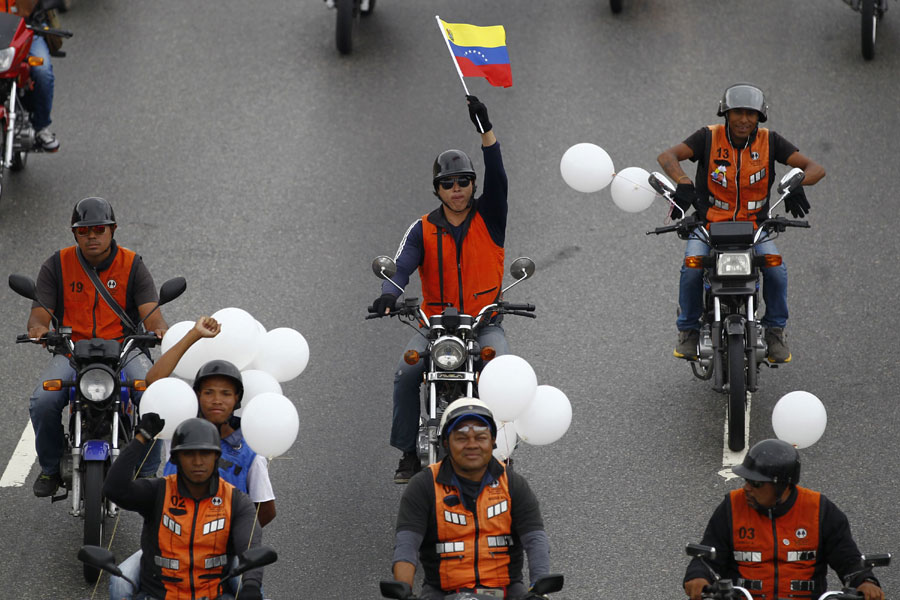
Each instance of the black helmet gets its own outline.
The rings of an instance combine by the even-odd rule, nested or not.
[[[780,494],[788,485],[795,485],[799,483],[801,465],[799,454],[796,448],[787,442],[776,439],[767,439],[757,443],[749,450],[742,463],[732,468],[735,474],[748,480],[774,483]]]
[[[171,447],[171,455],[183,450],[213,450],[221,454],[220,437],[219,432],[215,425],[203,418],[191,418],[184,421],[176,428],[172,438]]]
[[[115,225],[116,221],[113,209],[107,200],[97,197],[89,197],[81,200],[75,205],[72,216],[71,223],[72,228],[76,227],[102,225]]]
[[[737,108],[742,108],[756,110],[759,114],[759,123],[767,121],[767,112],[768,108],[763,91],[756,86],[748,83],[739,83],[731,86],[726,89],[719,104],[717,116],[724,116],[727,111]]]
[[[462,419],[468,417],[484,420],[489,425],[492,434],[492,438],[496,438],[497,432],[497,427],[492,412],[485,402],[475,398],[461,398],[450,403],[445,410],[442,416],[440,424],[440,436],[442,440],[445,439],[449,429]]]
[[[470,175],[474,180],[477,176],[471,159],[463,151],[452,149],[443,152],[436,157],[433,167],[433,185],[437,188],[438,181],[442,178],[454,175]]]
[[[193,388],[195,392],[199,392],[201,383],[204,378],[212,376],[218,376],[225,377],[232,380],[236,387],[237,401],[234,408],[239,408],[243,394],[243,384],[240,370],[231,362],[223,360],[212,360],[202,365],[195,376],[193,384]]]

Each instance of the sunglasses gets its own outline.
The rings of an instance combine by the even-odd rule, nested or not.
[[[746,479],[745,478],[745,483],[749,484],[751,488],[758,489],[764,486],[767,482],[761,481],[757,481]]]
[[[456,176],[442,179],[439,181],[439,185],[446,190],[451,190],[456,182],[460,188],[467,188],[473,180],[470,176]]]
[[[470,432],[479,433],[488,432],[490,431],[490,427],[486,425],[464,425],[453,429],[453,433],[458,432],[463,434],[467,434]]]
[[[91,230],[96,234],[101,235],[105,233],[108,227],[107,225],[97,225],[93,226],[87,226],[73,227],[73,229],[78,236],[87,236]]]

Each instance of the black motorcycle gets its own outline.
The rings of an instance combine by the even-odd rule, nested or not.
[[[694,214],[689,217],[674,202],[675,188],[663,174],[655,172],[649,176],[649,184],[681,212],[682,218],[675,224],[654,229],[646,234],[677,233],[681,239],[702,239],[711,249],[709,256],[685,257],[685,265],[689,268],[703,268],[704,300],[697,359],[690,361],[693,374],[701,380],[713,380],[713,389],[729,396],[727,407],[728,431],[728,447],[735,452],[745,448],[745,420],[747,393],[757,391],[760,365],[778,367],[766,361],[767,347],[764,337],[764,329],[757,319],[761,268],[782,265],[781,255],[759,255],[755,249],[756,244],[773,240],[788,227],[809,228],[808,222],[772,215],[773,210],[803,181],[804,172],[796,167],[783,177],[777,187],[780,197],[770,208],[766,219],[755,229],[751,221],[731,221],[708,223],[708,230]]]
[[[69,416],[66,437],[66,450],[60,465],[60,474],[66,493],[52,498],[53,503],[71,497],[70,515],[84,519],[84,544],[99,545],[103,539],[104,517],[115,516],[118,507],[102,495],[103,484],[109,467],[120,451],[133,437],[140,416],[132,400],[133,392],[146,390],[146,381],[128,380],[123,369],[126,363],[141,352],[158,345],[161,340],[153,333],[139,333],[127,336],[122,341],[97,338],[71,341],[72,327],[61,327],[51,311],[54,330],[39,338],[29,338],[27,334],[17,336],[16,343],[43,344],[51,353],[66,355],[75,373],[74,380],[51,380],[42,382],[44,389],[50,391],[69,390]],[[180,296],[187,288],[183,277],[166,281],[161,287],[157,308]],[[19,295],[38,302],[33,279],[20,275],[9,275],[9,286]],[[97,568],[84,564],[84,577],[92,584],[100,574]]]
[[[854,10],[860,13],[861,17],[861,48],[862,54],[865,60],[873,60],[875,53],[875,45],[877,33],[877,24],[883,17],[888,8],[888,4],[887,0],[845,0],[846,3]]]

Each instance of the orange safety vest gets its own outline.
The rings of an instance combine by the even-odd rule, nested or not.
[[[750,142],[742,149],[734,148],[728,140],[725,124],[707,126],[711,132],[710,150],[706,166],[706,185],[711,196],[710,200],[712,204],[707,211],[706,217],[709,222],[734,221],[755,221],[756,215],[768,201],[769,191],[771,185],[769,135],[769,130],[760,127]]]
[[[813,580],[819,542],[820,494],[798,486],[796,502],[785,515],[775,518],[764,515],[749,506],[741,489],[730,492],[732,516],[732,535],[735,559],[741,578],[735,583],[748,589],[755,599],[774,600],[778,598],[816,598],[826,590],[816,590]]]
[[[453,234],[448,230],[429,221],[428,214],[422,217],[424,256],[419,271],[423,296],[423,309],[428,317],[441,313],[446,305],[455,306],[461,313],[475,315],[484,307],[494,302],[502,287],[505,250],[494,242],[481,215],[476,211],[470,221],[468,230],[463,239],[462,248],[458,250]]]
[[[16,6],[16,0],[3,0],[0,6],[0,12],[14,13],[15,11],[11,10]]]
[[[460,490],[437,483],[437,477],[441,462],[429,466],[435,481],[435,510],[437,525],[437,554],[440,559],[440,588],[445,591],[476,587],[505,588],[510,584],[509,569],[510,560],[509,548],[513,545],[511,502],[508,479],[505,470],[497,482],[486,487],[477,499],[475,514],[467,510],[461,501],[452,506],[445,503],[445,498],[455,492],[455,498],[462,499]]]
[[[227,546],[230,533],[233,486],[220,477],[216,495],[200,500],[181,496],[177,483],[177,474],[166,476],[165,507],[161,516],[157,535],[159,555],[143,558],[151,561],[159,569],[166,591],[165,600],[190,600],[204,598],[216,598],[220,577],[228,566]]]
[[[95,338],[112,339],[121,339],[125,334],[122,322],[116,314],[100,296],[90,278],[84,271],[76,254],[76,246],[72,246],[59,251],[63,305],[63,325],[73,327],[72,341]],[[111,265],[106,270],[97,273],[112,297],[125,311],[132,270],[136,255],[133,251],[119,246]]]

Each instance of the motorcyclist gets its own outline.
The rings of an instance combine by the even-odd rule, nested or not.
[[[531,583],[549,572],[549,542],[544,529],[538,501],[522,476],[507,469],[492,456],[497,428],[491,411],[484,402],[471,398],[461,398],[449,404],[440,422],[440,439],[448,457],[425,469],[411,479],[402,497],[396,527],[393,567],[394,579],[413,585],[417,564],[421,563],[424,573],[424,584],[419,598],[426,600],[442,599],[447,594],[467,590],[495,595],[512,600],[524,598],[527,592],[523,578],[523,558],[527,554]]]
[[[72,341],[95,338],[118,339],[133,332],[120,316],[126,316],[133,324],[150,314],[143,326],[161,338],[169,327],[159,310],[151,313],[158,303],[158,294],[152,277],[139,255],[128,249],[117,245],[114,236],[117,226],[113,207],[104,198],[90,197],[81,200],[75,205],[71,220],[71,228],[76,244],[57,252],[43,263],[36,284],[37,297],[50,313],[34,301],[27,324],[29,338],[39,338],[49,332],[52,312],[62,326],[72,327]],[[35,445],[41,472],[33,487],[34,494],[39,497],[52,496],[60,484],[59,465],[65,446],[60,414],[68,402],[68,390],[46,391],[40,382],[32,394],[30,401],[30,414],[35,435]],[[57,353],[44,370],[39,381],[54,379],[71,380],[73,371],[66,356]],[[149,359],[137,351],[127,356],[123,367],[128,379],[143,379],[150,365]],[[141,467],[140,475],[153,476],[160,464],[159,445],[155,445]],[[100,283],[118,307],[119,315],[105,300],[92,281],[89,272],[95,273]]]
[[[50,116],[53,102],[55,78],[52,67],[50,51],[45,38],[40,35],[33,35],[29,56],[42,58],[42,65],[33,65],[29,68],[34,86],[27,97],[31,114],[32,127],[35,131],[35,140],[45,152],[56,152],[59,148],[59,142],[55,133],[50,130],[51,120]],[[40,0],[0,0],[0,12],[14,13],[31,23],[33,15],[40,13]],[[37,23],[43,25],[47,23]]]
[[[742,463],[733,468],[733,473],[745,479],[742,488],[730,492],[714,512],[703,536],[702,544],[716,548],[716,559],[705,559],[721,577],[733,580],[734,584],[748,589],[755,598],[816,598],[826,591],[826,575],[828,566],[832,567],[848,587],[856,588],[868,600],[883,600],[884,594],[872,571],[861,566],[861,555],[851,535],[849,523],[844,513],[822,494],[797,485],[800,477],[800,456],[792,445],[782,440],[768,439],[757,443],[749,450]],[[691,600],[700,600],[703,587],[711,582],[712,576],[699,559],[693,559],[688,567],[684,579],[684,590]]]
[[[139,589],[135,597],[139,600],[149,599],[217,597],[219,575],[224,574],[236,555],[260,543],[261,530],[255,526],[256,518],[254,505],[246,495],[219,476],[216,464],[221,453],[219,435],[215,426],[205,419],[195,418],[186,420],[177,427],[172,438],[172,459],[178,467],[176,473],[162,478],[132,479],[131,474],[145,447],[163,428],[164,420],[154,413],[142,414],[138,433],[110,468],[103,490],[105,495],[124,509],[138,512],[144,519],[141,541],[143,553],[141,560]],[[262,568],[245,572],[239,597],[244,600],[261,600]]]
[[[693,205],[699,217],[709,222],[732,221],[763,221],[769,206],[769,192],[775,177],[774,162],[801,168],[805,173],[804,186],[812,186],[825,176],[824,168],[799,152],[793,144],[775,132],[758,126],[767,120],[768,105],[761,89],[749,83],[739,83],[726,88],[716,115],[725,117],[725,123],[701,128],[681,143],[661,153],[657,159],[666,174],[677,182],[675,201],[685,212]],[[784,332],[788,316],[786,266],[763,268],[763,296],[767,310],[760,323],[766,328],[765,339],[768,349],[768,360],[773,363],[787,363],[792,357]],[[703,304],[702,270],[687,267],[682,264],[679,289],[679,313],[676,323],[679,334],[673,356],[694,360],[698,353],[700,320]],[[802,187],[798,187],[785,199],[785,208],[796,218],[803,218],[809,211],[810,206]],[[710,249],[706,243],[694,236],[687,243],[685,256],[709,255]],[[680,161],[689,160],[697,163],[696,186],[680,166]],[[772,240],[756,245],[759,254],[779,254]]]
[[[485,169],[483,194],[476,199],[477,178],[473,163],[461,150],[448,150],[439,154],[433,164],[432,181],[435,194],[442,203],[438,208],[415,221],[406,231],[396,255],[397,271],[394,281],[404,288],[412,272],[418,269],[422,285],[423,309],[428,316],[440,314],[445,306],[454,306],[462,313],[473,315],[496,299],[501,287],[503,276],[508,184],[500,149],[484,104],[474,96],[467,96],[470,117],[481,137]],[[393,481],[405,484],[422,467],[415,450],[420,411],[419,388],[426,366],[424,360],[409,366],[401,357],[394,379],[391,445],[403,452]],[[497,321],[481,329],[478,338],[480,345],[494,347],[497,356],[507,353],[508,347],[502,327]],[[383,282],[381,295],[372,303],[376,313],[387,314],[395,307],[398,291],[390,282]],[[404,351],[416,350],[423,356],[428,341],[416,333]]]

